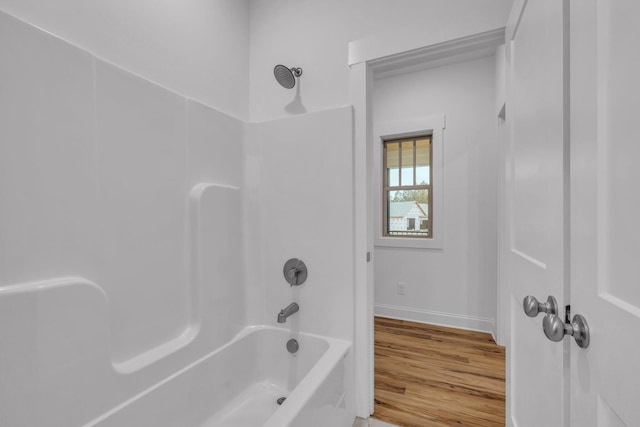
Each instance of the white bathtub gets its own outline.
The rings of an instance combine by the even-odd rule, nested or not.
[[[293,356],[286,350],[286,343],[291,338],[289,330],[263,326],[246,328],[229,343],[158,383],[124,403],[88,423],[85,427],[295,427],[319,426],[350,427],[355,417],[347,407],[345,400],[347,380],[345,376],[345,360],[350,349],[350,342],[301,333],[296,337],[300,346],[299,351]],[[277,399],[283,396],[288,399],[278,406]]]
[[[288,427],[351,427],[354,399],[350,342],[303,334],[299,335],[300,350],[294,358],[286,351],[286,343],[290,336],[289,327],[299,324],[299,313],[282,328],[244,326],[249,315],[243,286],[238,286],[240,266],[233,260],[241,260],[244,252],[234,231],[242,228],[237,211],[241,210],[241,195],[238,188],[201,182],[190,191],[189,299],[188,318],[162,325],[163,333],[141,345],[117,347],[113,336],[147,329],[134,321],[122,322],[128,313],[109,298],[110,289],[84,277],[66,276],[0,286],[0,423],[0,427],[211,427],[215,426]],[[132,288],[131,292],[153,293],[153,280],[140,288]],[[150,313],[146,324],[162,323],[164,319]],[[288,397],[282,406],[277,406],[276,399],[282,396]],[[234,209],[218,209],[220,203]],[[349,402],[344,403],[345,387]]]

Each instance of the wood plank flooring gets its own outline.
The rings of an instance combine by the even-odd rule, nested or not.
[[[496,345],[489,334],[377,317],[375,321],[375,395],[374,418],[404,427],[479,426],[505,426],[505,348]]]

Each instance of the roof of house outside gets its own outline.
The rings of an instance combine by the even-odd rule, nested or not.
[[[406,216],[410,209],[417,204],[422,211],[423,211],[426,216],[428,212],[428,204],[424,203],[418,203],[414,201],[413,202],[409,201],[410,202],[389,202],[389,211],[388,213],[389,217],[402,217]]]

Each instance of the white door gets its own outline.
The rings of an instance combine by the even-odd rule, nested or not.
[[[640,141],[637,125],[640,121],[640,3],[636,0],[571,0],[571,311],[584,315],[590,327],[591,341],[589,348],[582,350],[570,342],[571,426],[640,427]]]
[[[507,104],[508,123],[511,127],[508,184],[510,192],[509,216],[510,247],[507,259],[511,289],[511,328],[508,362],[509,377],[508,426],[625,427],[640,426],[640,220],[640,139],[635,125],[640,119],[640,4],[637,0],[518,0],[510,21],[510,97]],[[580,348],[570,336],[557,343],[547,340],[541,329],[543,314],[533,319],[523,315],[521,301],[529,293],[543,300],[550,294],[558,298],[560,319],[565,317],[565,304],[571,304],[571,316],[582,314],[590,328],[589,348]]]
[[[567,151],[568,143],[565,84],[566,76],[566,50],[563,42],[566,36],[563,1],[559,0],[516,1],[507,32],[507,62],[508,94],[506,111],[507,125],[511,128],[507,188],[509,239],[506,258],[510,291],[510,336],[507,348],[507,425],[521,427],[552,427],[565,425],[567,393],[564,370],[569,342],[553,343],[545,337],[542,328],[543,313],[534,318],[524,315],[523,300],[529,294],[544,302],[550,294],[556,298],[563,317],[568,287],[568,162]]]

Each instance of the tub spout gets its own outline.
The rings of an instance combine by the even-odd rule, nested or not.
[[[293,314],[299,311],[299,307],[298,304],[294,302],[287,306],[286,308],[282,309],[278,315],[277,319],[278,323],[285,323],[287,318]]]

